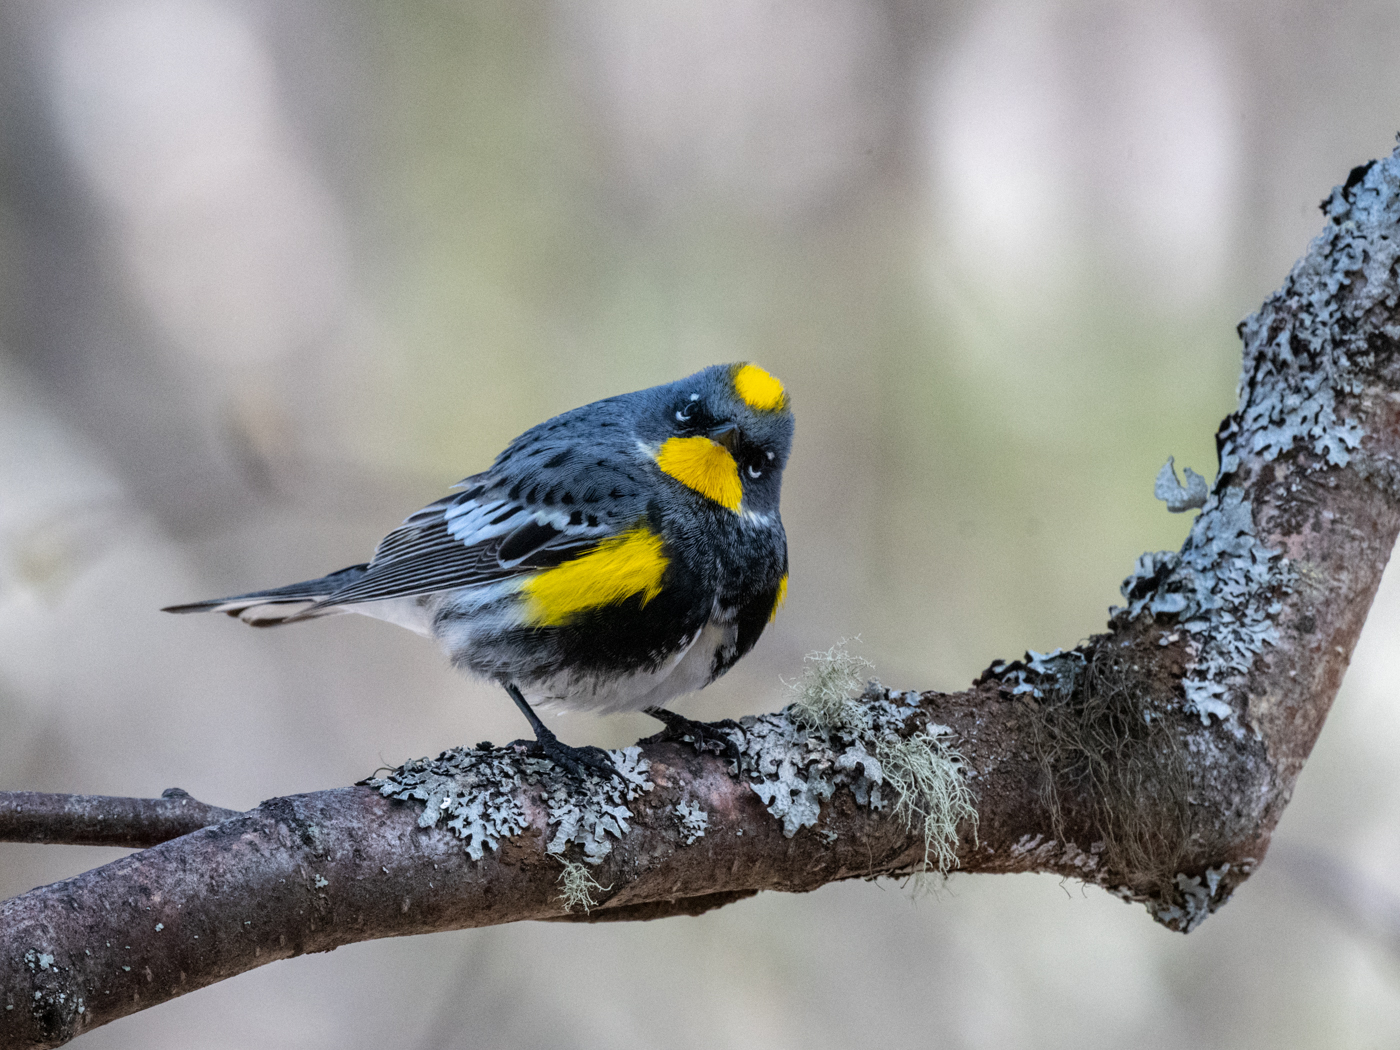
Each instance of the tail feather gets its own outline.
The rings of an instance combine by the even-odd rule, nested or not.
[[[164,607],[162,611],[174,613],[221,612],[255,626],[270,626],[332,614],[341,610],[332,603],[326,603],[336,593],[352,584],[366,572],[368,566],[361,563],[320,578],[241,595]]]

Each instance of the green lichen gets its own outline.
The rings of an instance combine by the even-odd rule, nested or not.
[[[975,839],[978,819],[971,791],[964,772],[965,762],[959,751],[938,739],[947,727],[930,726],[905,739],[891,733],[877,743],[875,754],[893,796],[892,816],[909,830],[921,829],[924,841],[922,872],[930,871],[930,860],[939,873],[946,874],[957,862],[958,827],[965,821],[970,821]]]
[[[874,670],[871,662],[847,651],[848,639],[842,639],[827,650],[808,653],[804,661],[809,665],[796,683],[786,683],[798,696],[791,707],[793,721],[815,729],[857,735],[870,729],[870,714],[858,700],[869,672]]]
[[[603,887],[593,877],[589,869],[585,864],[560,857],[563,868],[558,881],[563,891],[555,897],[562,902],[565,911],[571,913],[576,907],[582,907],[586,914],[599,903],[594,894],[607,892],[612,886]]]

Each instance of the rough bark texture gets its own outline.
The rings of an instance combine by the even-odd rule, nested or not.
[[[410,765],[378,784],[271,800],[254,810],[0,905],[0,1047],[55,1046],[92,1027],[270,961],[366,939],[535,919],[601,921],[697,914],[764,889],[806,891],[835,880],[913,873],[941,843],[967,872],[1048,871],[1085,880],[1144,903],[1161,923],[1189,932],[1258,865],[1340,683],[1400,527],[1400,273],[1400,156],[1356,171],[1323,205],[1330,222],[1279,292],[1240,328],[1245,345],[1240,407],[1220,428],[1221,471],[1209,491],[1158,479],[1169,503],[1204,506],[1182,551],[1143,556],[1105,633],[1073,651],[995,664],[965,693],[898,694],[870,688],[860,702],[819,717],[795,708],[724,731],[745,755],[739,769],[681,743],[649,741],[629,759],[639,786],[623,801],[571,802],[567,788],[484,753],[464,752]],[[971,787],[976,809],[945,843],[935,820],[960,816],[943,795],[911,794],[898,778],[899,747],[918,743],[931,771]],[[565,910],[566,876],[586,871],[593,884],[580,909]]]

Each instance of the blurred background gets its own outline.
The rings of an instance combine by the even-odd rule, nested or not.
[[[541,419],[596,398],[675,379],[714,362],[755,359],[787,383],[799,421],[783,506],[793,557],[788,606],[747,661],[680,710],[707,719],[777,708],[805,653],[848,637],[890,686],[960,689],[994,658],[1071,644],[1101,628],[1137,553],[1179,546],[1190,524],[1150,496],[1165,457],[1213,476],[1215,424],[1234,406],[1238,322],[1278,285],[1324,221],[1315,205],[1354,165],[1390,152],[1400,121],[1400,8],[1390,0],[1223,2],[1196,0],[716,0],[681,2],[210,0],[0,1],[0,788],[145,795],[176,785],[224,807],[349,783],[387,764],[526,728],[500,691],[460,679],[422,638],[357,616],[257,632],[220,617],[166,617],[159,606],[307,578],[364,559],[380,536]],[[918,902],[899,884],[843,884],[802,896],[769,894],[700,918],[592,928],[532,924],[364,944],[266,967],[87,1035],[88,1048],[825,1047],[1386,1047],[1400,1045],[1400,577],[1383,588],[1332,716],[1261,871],[1197,932],[1182,938],[1102,892],[1048,877],[958,877]],[[120,851],[0,844],[0,897],[86,870]],[[556,719],[565,740],[622,745],[657,728],[645,716]]]

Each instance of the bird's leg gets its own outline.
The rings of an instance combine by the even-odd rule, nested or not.
[[[655,739],[689,742],[701,753],[709,752],[720,756],[734,763],[737,771],[741,760],[740,750],[731,737],[722,730],[741,728],[733,719],[725,719],[712,723],[699,722],[660,707],[653,706],[643,710],[646,714],[664,723],[666,727]]]
[[[525,745],[530,753],[544,757],[581,780],[588,770],[606,777],[621,777],[606,751],[593,746],[575,747],[562,743],[542,722],[525,699],[519,688],[513,683],[505,683],[504,687],[522,713],[527,719],[537,738],[533,741],[518,740],[513,743]]]

